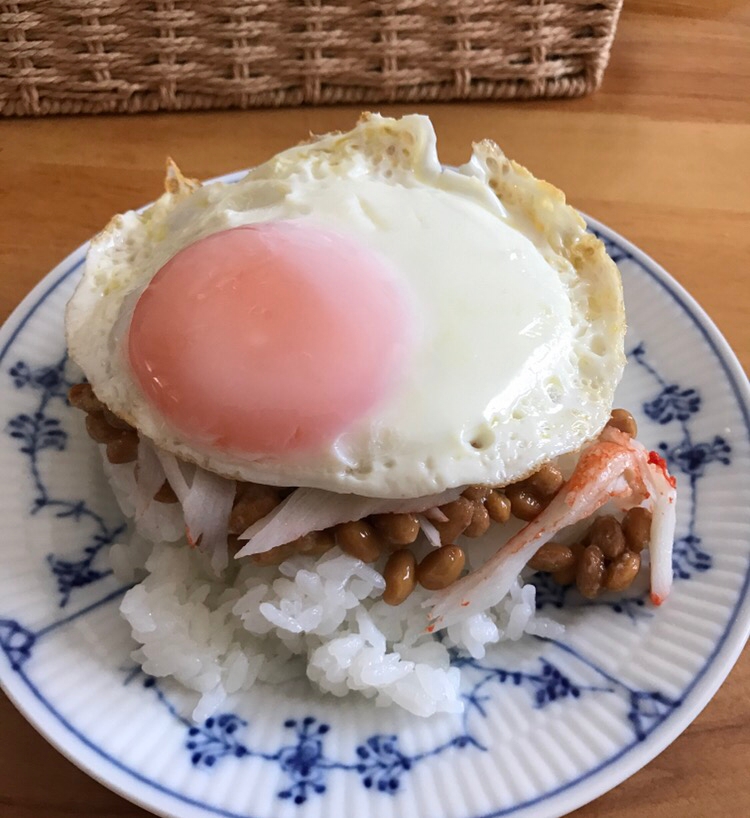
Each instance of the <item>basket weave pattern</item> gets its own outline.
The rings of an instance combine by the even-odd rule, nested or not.
[[[0,110],[6,115],[118,112],[332,103],[577,96],[593,90],[599,85],[607,62],[622,0],[557,0],[274,0],[247,2],[236,0],[21,0],[0,2]]]

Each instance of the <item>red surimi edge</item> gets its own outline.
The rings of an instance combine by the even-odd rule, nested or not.
[[[648,463],[657,466],[662,472],[665,478],[674,489],[677,483],[676,478],[669,473],[665,459],[653,450],[649,452]]]

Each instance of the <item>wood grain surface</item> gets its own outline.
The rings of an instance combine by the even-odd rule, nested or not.
[[[453,164],[466,158],[471,140],[492,137],[512,156],[567,192],[570,202],[615,228],[659,261],[697,298],[733,346],[747,372],[750,363],[750,3],[725,0],[627,1],[603,89],[582,100],[534,103],[415,106],[432,117],[438,133],[442,159]],[[160,193],[165,155],[171,154],[190,176],[208,177],[254,164],[312,133],[351,127],[359,110],[348,108],[1,121],[0,126],[0,319],[5,319],[24,294],[56,263],[105,224],[111,214],[143,204]],[[708,707],[672,746],[629,780],[574,814],[578,818],[750,816],[750,659],[746,652]],[[147,815],[84,775],[40,738],[4,697],[0,696],[0,814],[1,818],[128,817]],[[406,113],[404,106],[382,106],[383,113]]]

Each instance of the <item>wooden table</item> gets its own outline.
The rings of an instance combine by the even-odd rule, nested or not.
[[[618,230],[662,263],[701,303],[734,347],[747,371],[750,364],[750,222],[750,3],[729,0],[627,1],[604,86],[598,94],[582,100],[534,103],[416,106],[433,117],[444,161],[462,162],[472,140],[491,136],[512,156],[566,191],[572,203]],[[190,175],[207,177],[252,165],[312,132],[351,127],[359,110],[352,108],[0,121],[0,319],[4,319],[23,296],[59,260],[103,226],[111,214],[140,205],[159,194],[165,155],[171,154]],[[744,816],[750,814],[750,656],[745,654],[710,705],[676,742],[646,768],[608,794],[574,814],[579,818]],[[6,818],[61,818],[68,815],[106,818],[147,815],[87,777],[53,750],[2,697],[0,704],[0,814]],[[406,107],[383,106],[383,113],[406,113]]]

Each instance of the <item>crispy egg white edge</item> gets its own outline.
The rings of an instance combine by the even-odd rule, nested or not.
[[[84,371],[100,400],[157,444],[181,458],[229,478],[271,484],[316,487],[339,492],[391,497],[424,495],[458,485],[477,483],[503,484],[521,480],[548,458],[576,450],[597,435],[607,420],[624,366],[625,313],[619,272],[598,239],[586,231],[584,221],[556,187],[535,178],[527,169],[511,160],[491,140],[475,144],[471,159],[458,170],[476,192],[476,179],[485,184],[489,196],[496,196],[511,219],[563,276],[575,275],[575,295],[584,311],[590,337],[604,344],[604,350],[587,358],[580,387],[594,410],[563,446],[548,446],[537,456],[531,451],[520,469],[508,472],[500,459],[487,455],[473,459],[472,465],[450,475],[431,473],[417,463],[407,477],[388,475],[377,469],[361,472],[343,464],[337,472],[316,470],[314,460],[297,466],[268,459],[242,461],[222,453],[202,451],[179,440],[163,424],[159,425],[128,373],[127,363],[111,332],[100,344],[92,343],[92,315],[103,327],[116,325],[124,297],[132,301],[138,296],[128,281],[111,280],[101,273],[101,263],[116,246],[141,244],[155,254],[154,272],[170,258],[158,258],[160,237],[181,205],[193,197],[198,207],[208,207],[211,189],[183,176],[174,163],[169,163],[165,192],[143,215],[130,212],[115,216],[91,244],[84,274],[66,310],[66,336],[71,357]],[[349,133],[327,135],[283,152],[247,174],[246,181],[283,180],[301,161],[317,153],[335,162],[353,158],[375,167],[384,162],[395,170],[413,171],[436,183],[443,169],[437,158],[435,133],[428,118],[414,115],[395,120],[366,114]]]

